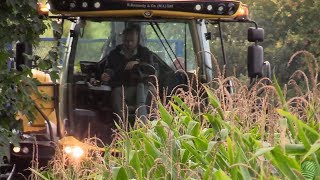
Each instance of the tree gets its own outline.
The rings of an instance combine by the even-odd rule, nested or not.
[[[300,56],[296,57],[297,61],[291,64],[288,69],[287,65],[290,58],[296,51],[305,50],[311,52],[319,61],[320,55],[320,22],[316,20],[319,15],[318,10],[320,7],[320,1],[306,0],[278,0],[244,0],[243,2],[249,5],[250,18],[257,22],[257,24],[265,30],[265,38],[264,42],[260,43],[264,48],[265,54],[265,60],[270,61],[276,72],[274,72],[281,84],[287,83],[290,76],[297,69],[307,70],[307,66],[302,62]],[[237,76],[246,73],[246,47],[250,44],[246,40],[246,30],[249,25],[232,24],[228,23],[223,25],[226,54],[229,65],[234,68]],[[214,43],[212,44],[212,48],[218,51],[219,47],[219,39]],[[222,57],[221,54],[216,54],[221,61]],[[217,31],[213,29],[208,29],[212,32]],[[218,33],[213,36],[218,38]]]
[[[286,83],[289,77],[295,70],[300,69],[306,70],[306,67],[304,63],[297,61],[288,68],[287,64],[291,56],[297,51],[304,50],[311,52],[319,61],[320,53],[320,22],[316,20],[319,15],[320,2],[312,0],[281,0],[277,1],[273,0],[248,0],[244,2],[249,5],[253,19],[257,21],[259,25],[265,28],[265,32],[266,36],[263,45],[265,49],[265,58],[271,62],[275,68],[275,72],[277,76],[282,83]]]
[[[18,110],[27,116],[32,117],[33,105],[32,107],[33,102],[30,97],[30,92],[32,91],[36,92],[36,86],[38,82],[32,78],[31,70],[27,67],[22,67],[22,71],[18,71],[9,67],[13,62],[13,56],[14,54],[11,48],[15,42],[26,42],[34,45],[39,42],[39,35],[43,33],[46,27],[42,20],[39,16],[37,10],[37,0],[27,0],[23,1],[17,0],[6,0],[0,2],[0,57],[0,89],[1,93],[0,100],[0,130],[8,130],[14,127],[17,127],[17,123],[16,118]],[[0,138],[0,143],[7,138],[5,134],[1,133]]]

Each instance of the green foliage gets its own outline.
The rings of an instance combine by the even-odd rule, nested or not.
[[[42,21],[38,16],[37,7],[37,0],[22,1],[18,0],[5,0],[0,2],[0,9],[1,13],[0,18],[0,30],[1,28],[0,37],[0,49],[3,50],[5,49],[7,44],[18,41],[25,42],[31,42],[36,43],[39,39],[39,35],[43,33],[46,27]],[[1,59],[2,62],[5,59]]]
[[[18,110],[23,114],[25,114],[32,119],[33,115],[32,112],[35,108],[32,106],[33,102],[30,97],[31,92],[37,92],[37,87],[38,81],[37,81],[28,77],[32,76],[30,68],[23,67],[23,71],[12,70],[8,70],[5,64],[6,61],[0,61],[0,67],[1,65],[0,73],[1,75],[0,80],[1,98],[0,98],[2,106],[0,106],[1,123],[1,127],[8,129],[15,128],[17,123],[16,118]]]
[[[34,103],[29,94],[35,93],[40,96],[43,95],[38,92],[37,86],[39,83],[36,79],[32,78],[31,68],[22,65],[22,72],[11,68],[14,63],[13,58],[14,54],[11,48],[14,48],[15,42],[25,42],[36,46],[39,41],[39,35],[43,33],[47,27],[44,23],[42,17],[40,17],[37,11],[37,0],[19,1],[21,0],[5,0],[0,2],[0,30],[1,28],[0,37],[0,90],[1,94],[0,99],[0,128],[8,130],[21,128],[19,122],[15,120],[19,111],[22,115],[26,115],[31,122],[34,117],[33,113],[35,108],[33,105]],[[56,66],[54,63],[58,57],[53,49],[44,61],[36,57],[25,55],[26,59],[36,59],[40,64],[39,69],[43,70],[44,69],[48,70],[53,80],[57,79],[58,68],[51,68]],[[0,138],[2,140],[7,140],[7,144],[2,141],[0,143],[0,147],[7,147],[8,143],[14,141],[12,134],[1,133]],[[47,68],[50,64],[51,69]]]
[[[250,97],[255,95],[254,90],[250,92],[237,90],[241,99],[237,95],[232,95],[232,102],[229,108],[227,94],[206,87],[209,105],[201,108],[200,113],[178,96],[174,96],[171,102],[166,105],[159,103],[159,118],[142,126],[138,126],[129,132],[119,127],[114,144],[107,148],[104,159],[100,160],[94,159],[85,160],[80,166],[75,167],[71,164],[56,167],[43,173],[49,179],[74,179],[78,178],[107,179],[298,179],[314,179],[319,177],[320,145],[318,101],[317,85],[307,92],[305,96],[296,96],[297,100],[302,99],[308,102],[303,104],[304,109],[297,111],[286,93],[286,89],[281,89],[281,84],[285,82],[293,71],[301,67],[307,68],[300,63],[291,65],[290,71],[286,66],[291,54],[298,50],[308,50],[315,55],[314,59],[317,64],[319,59],[319,21],[314,20],[318,16],[319,2],[307,0],[302,1],[292,0],[283,0],[279,1],[269,0],[261,0],[251,1],[247,0],[254,19],[265,29],[266,37],[262,44],[266,50],[265,59],[270,61],[276,68],[276,74],[279,79],[274,78],[274,84],[264,88],[273,90],[273,92],[267,91],[263,97],[254,97],[253,101]],[[245,68],[245,49],[237,50],[239,45],[247,44],[244,39],[234,39],[234,37],[245,37],[245,33],[239,35],[239,32],[246,32],[246,26],[231,24],[233,25],[224,25],[228,59],[233,63]],[[118,152],[117,156],[113,156],[112,151],[114,147]],[[219,39],[211,45],[216,49]],[[260,102],[263,104],[256,109],[256,102]],[[242,68],[237,73],[245,73]],[[319,78],[315,74],[312,78]],[[241,27],[244,31],[238,31]],[[301,60],[300,56],[295,58]],[[243,105],[239,106],[242,100]],[[85,170],[90,168],[90,172]]]
[[[1,2],[0,11],[2,12],[0,18],[0,74],[1,72],[0,83],[1,94],[0,103],[1,105],[0,109],[1,115],[1,127],[10,128],[10,125],[15,122],[14,120],[18,111],[18,110],[32,117],[31,113],[32,107],[32,102],[29,97],[30,91],[35,89],[37,82],[29,77],[32,77],[30,69],[24,66],[21,72],[14,70],[8,70],[8,63],[13,64],[11,57],[13,54],[6,50],[7,46],[14,42],[20,41],[25,42],[36,43],[39,38],[39,35],[44,31],[45,27],[41,19],[39,19],[36,9],[37,0],[25,1],[6,0]],[[27,86],[31,87],[31,89],[25,88]]]
[[[10,143],[15,144],[13,145],[17,145],[19,141],[19,138],[14,134],[10,131],[4,128],[0,127],[0,135],[1,133],[0,139],[0,155],[1,157],[6,156],[8,157],[9,156],[8,151],[2,148],[1,149],[2,145],[4,147],[9,147]],[[1,160],[0,162],[1,164]]]
[[[307,180],[311,180],[314,179],[314,178],[316,175],[317,170],[319,173],[319,168],[318,170],[316,164],[312,161],[305,161],[304,163],[303,161],[302,168],[302,174]]]
[[[308,69],[308,67],[301,57],[297,56],[294,61],[288,68],[288,63],[293,53],[303,50],[311,52],[315,57],[318,63],[320,59],[320,52],[319,48],[320,42],[320,22],[316,20],[319,15],[320,4],[319,1],[307,0],[281,0],[277,1],[273,0],[245,0],[241,2],[248,4],[250,14],[250,18],[257,22],[257,24],[265,30],[265,38],[264,42],[260,43],[265,49],[264,59],[269,61],[274,69],[279,81],[281,85],[287,82],[290,76],[294,71],[299,69],[304,71]],[[229,64],[229,75],[234,75],[239,76],[247,73],[246,68],[247,67],[246,60],[247,47],[251,44],[246,40],[248,27],[253,26],[253,24],[225,23],[221,26],[224,32],[223,36],[225,43],[226,56]],[[213,33],[214,40],[211,44],[211,48],[218,59],[222,64],[222,57],[220,43],[219,35],[216,27],[210,26],[209,31]]]

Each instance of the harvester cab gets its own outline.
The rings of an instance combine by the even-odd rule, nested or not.
[[[147,88],[138,88],[133,101],[137,102],[135,108],[128,104],[129,115],[118,114],[115,118],[112,99],[114,86],[110,84],[105,84],[101,79],[101,75],[105,70],[106,64],[108,64],[108,55],[122,43],[124,29],[134,25],[139,27],[139,43],[143,46],[148,48],[152,53],[153,71],[149,76],[156,77],[157,83],[154,93],[159,94],[162,100],[180,85],[187,85],[187,79],[197,78],[198,82],[209,83],[214,79],[213,57],[212,46],[219,46],[212,44],[208,28],[212,31],[211,25],[218,25],[218,33],[221,40],[219,44],[222,50],[223,60],[223,66],[228,65],[224,48],[223,33],[221,23],[250,23],[254,25],[248,29],[248,41],[253,43],[248,49],[248,74],[252,82],[268,74],[269,64],[264,61],[263,48],[258,44],[264,40],[264,30],[253,21],[248,18],[248,7],[240,1],[192,1],[188,0],[174,1],[167,0],[163,1],[150,0],[144,1],[127,0],[81,1],[67,1],[52,0],[48,2],[52,13],[56,14],[52,18],[64,18],[72,21],[69,36],[66,42],[66,48],[63,59],[63,68],[60,81],[60,118],[67,134],[82,139],[89,136],[95,135],[107,141],[111,142],[111,132],[110,128],[118,116],[124,118],[133,115],[139,118],[150,113],[150,109],[146,108],[141,110],[142,107],[150,107],[150,95],[142,92]],[[230,92],[232,92],[232,83],[230,80],[227,85]],[[99,80],[92,83],[92,79]]]
[[[108,61],[107,55],[121,43],[123,30],[127,27],[134,25],[139,27],[139,43],[151,51],[153,66],[141,66],[140,71],[141,78],[149,78],[156,77],[157,88],[152,92],[160,95],[163,101],[178,86],[186,87],[188,78],[192,79],[196,78],[199,82],[208,83],[214,79],[214,72],[212,46],[219,46],[211,42],[211,30],[210,25],[218,26],[218,31],[223,58],[223,65],[227,65],[221,23],[249,23],[254,25],[248,29],[248,41],[253,43],[248,49],[248,75],[253,83],[256,79],[266,76],[270,76],[270,64],[263,59],[263,48],[258,44],[264,40],[264,31],[253,21],[248,18],[248,7],[240,1],[226,0],[180,0],[176,1],[166,0],[60,0],[49,0],[47,5],[50,5],[50,18],[61,20],[71,20],[71,25],[68,36],[63,46],[62,69],[60,73],[59,91],[52,91],[52,95],[57,97],[53,103],[56,116],[52,121],[49,116],[41,121],[45,124],[53,124],[55,128],[49,127],[50,131],[54,131],[52,140],[61,139],[71,155],[73,150],[79,149],[78,145],[68,145],[66,138],[74,137],[72,142],[86,138],[96,136],[109,144],[112,140],[112,131],[115,121],[119,122],[112,107],[112,94],[113,86],[102,81],[101,76]],[[137,118],[141,117],[137,113],[142,106],[149,107],[152,99],[150,94],[142,93],[145,88],[137,88],[136,97],[131,97],[140,101],[139,107],[133,107],[132,112]],[[145,115],[151,112],[149,108],[145,108],[141,114]],[[39,159],[43,158],[40,152],[45,152],[38,146]],[[232,92],[232,82],[228,82],[229,91]],[[21,153],[18,157],[22,159],[26,156]],[[53,90],[56,86],[50,86]]]

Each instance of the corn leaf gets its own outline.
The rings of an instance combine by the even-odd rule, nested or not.
[[[276,77],[275,78],[275,73],[273,76],[273,80],[274,86],[280,98],[281,103],[284,108],[284,110],[288,110],[287,106],[286,105],[286,100],[280,86],[279,85],[279,84]]]
[[[295,138],[296,134],[293,123],[294,121],[293,117],[289,112],[279,109],[277,110],[279,114],[287,118],[288,119],[287,123],[288,123],[289,130],[292,135],[293,138],[294,136]]]
[[[317,141],[313,144],[311,146],[308,152],[303,156],[302,161],[304,161],[307,157],[316,152],[320,149],[320,140]]]
[[[113,167],[112,170],[112,176],[114,180],[125,180],[129,179],[126,171],[123,167]]]
[[[129,160],[129,164],[135,169],[135,171],[139,177],[139,179],[142,179],[141,164],[140,162],[142,161],[140,160],[137,152],[138,151],[134,151],[134,150],[130,152]]]
[[[206,139],[199,137],[198,137],[193,140],[196,148],[200,151],[206,151],[208,147],[208,141],[206,141]]]
[[[165,108],[161,103],[158,103],[159,111],[160,115],[162,120],[168,124],[170,126],[172,123],[173,117]]]
[[[293,159],[288,156],[285,155],[280,146],[277,146],[273,148],[270,153],[265,153],[265,155],[279,171],[289,179],[295,179],[296,176],[292,168],[300,170],[299,169],[299,164]]]
[[[217,146],[218,142],[216,141],[210,141],[208,144],[208,148],[207,149],[205,157],[206,155],[206,157],[210,155],[210,154],[214,152],[214,151]]]
[[[183,109],[186,114],[187,115],[191,116],[192,112],[189,108],[182,100],[180,100],[182,99],[177,96],[173,96],[173,98]]]
[[[221,109],[219,101],[217,99],[208,87],[204,86],[202,87],[204,87],[209,98],[209,100],[211,104],[218,112],[218,113],[222,119],[223,120],[225,120],[224,113],[223,115],[223,110]]]
[[[304,145],[302,144],[286,144],[285,147],[285,151],[287,154],[294,155],[304,155],[307,151]]]
[[[320,135],[320,134],[313,129],[309,126],[304,123],[295,116],[286,111],[279,109],[277,110],[279,114],[285,117],[291,122],[295,122],[298,128],[298,136],[299,138],[306,148],[307,149],[309,150],[311,146],[311,143],[315,143],[311,141],[310,140],[310,136],[312,136],[312,139],[318,139]],[[305,130],[309,133],[308,137],[304,130]]]
[[[218,117],[211,114],[203,114],[204,119],[208,121],[210,123],[211,127],[212,128],[214,132],[213,131],[214,136],[221,131],[222,127],[221,121]]]
[[[251,180],[252,178],[249,171],[247,167],[241,166],[239,166],[239,173],[241,174],[242,178],[243,179],[247,180]],[[248,160],[248,158],[246,156],[245,152],[240,148],[236,148],[240,150],[237,153],[237,162],[247,164]]]
[[[214,173],[213,174],[214,179],[219,180],[231,180],[231,179],[225,172],[220,169],[221,170],[219,170]]]
[[[194,121],[190,121],[188,124],[187,131],[187,133],[193,136],[197,136],[196,137],[199,135],[200,131],[200,126],[199,122]]]
[[[185,149],[181,149],[180,152],[181,159],[181,163],[186,163],[189,159],[189,153],[190,155],[189,151],[188,151]]]
[[[163,143],[165,143],[167,138],[167,132],[165,131],[169,131],[169,128],[165,122],[158,121],[156,126],[154,127],[155,131],[161,139]]]
[[[189,144],[185,142],[182,142],[182,146],[187,150],[189,151],[191,155],[192,155],[200,162],[204,165],[208,165],[208,162],[202,157],[201,153],[198,152],[197,149],[196,149]]]
[[[228,155],[229,163],[232,165],[234,162],[234,154],[232,141],[230,137],[228,137],[227,140],[227,147]]]
[[[265,148],[261,148],[256,151],[254,155],[255,156],[253,156],[248,160],[251,161],[256,158],[268,152],[269,152],[275,148],[273,147],[269,147]]]
[[[155,159],[159,157],[161,153],[148,139],[144,138],[143,140],[145,147],[146,153],[147,153],[153,157]]]
[[[230,165],[227,160],[227,153],[220,150],[224,150],[224,146],[223,148],[219,148],[218,152],[220,152],[216,155],[216,159],[215,160],[217,161],[216,165],[217,163],[217,168],[226,169],[227,169],[231,166]]]
[[[185,112],[177,105],[172,102],[169,102],[171,106],[172,106],[175,113],[179,116],[179,115],[190,116]]]
[[[34,169],[30,168],[29,168],[31,172],[38,176],[44,180],[49,180],[51,179],[44,176],[44,175]]]

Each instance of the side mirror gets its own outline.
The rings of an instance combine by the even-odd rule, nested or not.
[[[265,29],[261,28],[250,27],[248,30],[248,37],[247,37],[249,42],[263,42],[264,38],[264,30]]]
[[[263,47],[255,44],[248,47],[248,57],[247,55],[248,61],[247,63],[248,67],[248,76],[251,78],[262,77],[263,73],[263,68],[264,58]]]

